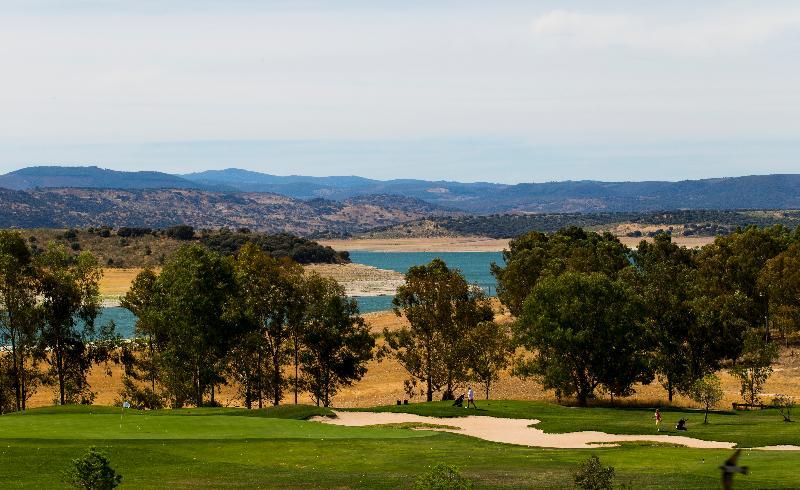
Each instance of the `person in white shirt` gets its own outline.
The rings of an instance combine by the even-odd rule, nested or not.
[[[477,406],[475,405],[474,398],[474,393],[473,389],[469,386],[468,393],[468,397],[467,408],[469,408],[470,404],[475,408],[477,409]]]

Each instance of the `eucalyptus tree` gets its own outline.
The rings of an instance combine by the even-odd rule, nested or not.
[[[157,318],[160,313],[157,307],[158,303],[158,291],[157,287],[158,275],[155,271],[149,268],[144,268],[134,279],[129,289],[121,300],[120,305],[133,313],[137,318],[135,328],[136,337],[122,346],[126,376],[133,379],[126,382],[126,394],[129,398],[140,399],[142,408],[157,408],[163,403],[157,391],[156,384],[159,377],[158,354],[163,338],[159,338],[157,326]],[[150,387],[140,390],[132,380],[149,382]]]
[[[209,393],[214,404],[214,386],[222,381],[223,362],[241,332],[242,324],[232,319],[231,310],[235,311],[237,288],[233,264],[230,260],[199,245],[192,244],[181,247],[165,265],[154,285],[156,292],[153,308],[159,313],[147,318],[159,347],[157,354],[161,382],[175,407],[191,401],[197,406],[203,406],[205,394]]]
[[[427,401],[432,401],[433,392],[444,388],[444,398],[452,398],[454,384],[468,380],[469,364],[467,358],[470,352],[473,330],[482,322],[493,320],[493,313],[490,303],[481,289],[468,283],[458,270],[448,268],[444,261],[437,258],[428,264],[413,267],[405,274],[405,284],[399,287],[393,301],[393,309],[396,315],[406,317],[410,325],[397,330],[384,330],[387,347],[412,378],[407,381],[407,387],[415,386],[417,382],[423,382]]]
[[[266,364],[267,377],[256,388],[259,406],[262,407],[262,386],[270,388],[273,404],[277,405],[281,402],[287,383],[283,374],[283,369],[288,360],[293,330],[302,320],[302,311],[304,304],[302,281],[303,268],[289,259],[275,259],[252,243],[247,243],[238,252],[235,264],[236,279],[239,289],[241,308],[259,334],[254,354],[255,367],[251,370],[255,373]]]
[[[629,265],[629,250],[614,236],[609,233],[588,232],[578,227],[568,227],[551,234],[532,232],[510,240],[509,249],[503,252],[504,265],[492,264],[492,272],[498,280],[498,296],[514,315],[521,314],[525,300],[539,281],[544,278],[559,275],[569,271],[586,273],[597,272],[613,278]]]
[[[621,280],[613,280],[600,273],[567,272],[561,275],[547,278],[540,281],[524,304],[523,312],[514,326],[515,340],[535,355],[517,367],[518,374],[535,376],[541,380],[545,388],[554,389],[559,397],[575,395],[580,406],[585,406],[597,387],[602,385],[614,396],[630,395],[632,385],[637,382],[649,382],[652,378],[648,364],[648,348],[647,337],[642,322],[643,313],[641,304],[634,293]]]
[[[95,257],[86,251],[74,256],[64,247],[50,245],[45,252],[37,256],[35,261],[41,314],[41,327],[39,339],[39,355],[50,367],[46,374],[57,382],[60,404],[92,400],[92,395],[86,382],[86,377],[93,364],[102,357],[107,357],[109,349],[98,350],[88,343],[96,339],[95,320],[100,310],[99,281],[103,273]],[[113,334],[104,328],[100,333],[106,339]]]
[[[12,391],[15,411],[24,410],[28,399],[35,389],[36,369],[31,365],[37,336],[36,275],[31,252],[24,239],[18,232],[8,231],[0,231],[0,346],[5,345],[10,347],[10,360],[6,375]]]
[[[658,234],[652,242],[642,241],[633,253],[635,267],[629,269],[631,275],[626,275],[641,298],[645,308],[645,321],[648,333],[652,340],[653,366],[658,374],[671,402],[675,393],[679,388],[687,389],[698,376],[703,377],[704,372],[694,374],[688,369],[691,364],[688,358],[693,351],[687,344],[696,326],[696,316],[692,307],[696,270],[692,251],[674,244],[668,234]]]
[[[325,278],[316,278],[310,285],[306,297],[306,322],[302,332],[301,366],[306,386],[317,404],[329,406],[332,398],[342,386],[348,386],[361,379],[366,372],[366,363],[373,358],[375,341],[359,312],[357,302],[345,295],[344,288],[333,279]]]

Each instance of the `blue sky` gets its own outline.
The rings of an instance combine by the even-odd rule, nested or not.
[[[634,1],[488,2],[276,1],[107,1],[3,0],[0,5],[0,172],[35,164],[92,164],[115,169],[153,169],[178,173],[233,166],[272,173],[513,182],[583,179],[616,180],[679,179],[800,171],[800,3],[787,1],[667,2]]]

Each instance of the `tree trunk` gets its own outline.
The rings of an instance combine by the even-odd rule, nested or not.
[[[433,391],[432,388],[432,378],[431,369],[432,371],[431,363],[432,365],[431,358],[431,354],[430,349],[427,349],[426,354],[426,380],[427,384],[426,401],[431,403]]]
[[[10,327],[11,335],[11,340],[13,364],[14,383],[16,402],[16,411],[20,411],[22,406],[21,401],[21,375],[18,364],[18,356],[14,331],[13,327]],[[11,316],[9,313],[9,327],[12,321]]]
[[[65,384],[63,362],[63,355],[60,346],[60,342],[57,342],[56,349],[56,367],[58,375],[59,383],[60,405],[65,405]]]
[[[202,393],[200,377],[200,370],[201,369],[197,368],[194,373],[195,379],[195,403],[198,408],[202,406]]]
[[[668,376],[667,382],[667,386],[668,398],[669,403],[672,404],[673,400],[674,392],[674,388],[671,380]]]
[[[245,404],[247,409],[252,409],[251,387],[251,383],[249,374],[246,375],[245,388]]]
[[[281,400],[281,370],[280,361],[277,354],[273,358],[273,371],[274,393],[274,405],[278,406]]]
[[[298,404],[299,379],[299,351],[297,343],[295,341],[294,352],[294,366],[295,370],[294,381],[294,405]]]
[[[490,384],[492,382],[489,380],[487,380],[485,384],[485,398],[488,402],[489,398]]]
[[[258,371],[257,381],[258,383],[257,388],[258,404],[258,408],[261,409],[263,408],[263,376],[261,350],[259,347],[257,357],[258,361],[257,365]]]

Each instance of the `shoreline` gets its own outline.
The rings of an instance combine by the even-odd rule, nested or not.
[[[319,240],[318,243],[332,248],[338,251],[356,251],[386,253],[421,252],[502,252],[509,248],[510,239],[497,239],[485,237],[466,236],[464,237],[403,238],[362,238]],[[698,248],[713,242],[715,237],[705,236],[683,236],[677,235],[672,237],[673,243],[689,248]],[[653,237],[633,237],[616,235],[620,242],[630,248],[636,248],[641,241],[652,241]]]

